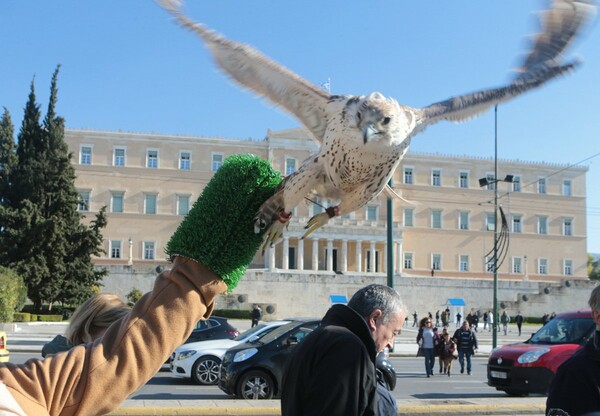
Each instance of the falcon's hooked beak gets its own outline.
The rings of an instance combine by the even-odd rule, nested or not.
[[[363,140],[364,144],[365,144],[372,139],[371,138],[381,133],[375,128],[374,123],[370,123],[365,123],[362,128],[363,136]]]

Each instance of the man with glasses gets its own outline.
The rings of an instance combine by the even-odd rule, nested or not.
[[[471,357],[478,348],[477,339],[475,333],[471,330],[468,322],[464,321],[461,327],[455,331],[453,338],[458,347],[458,357],[461,368],[460,373],[464,374],[464,362],[466,356],[467,374],[471,375],[472,366],[471,365]]]

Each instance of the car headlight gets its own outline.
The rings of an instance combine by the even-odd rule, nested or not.
[[[542,356],[550,351],[550,349],[548,348],[541,348],[530,351],[529,351],[523,354],[518,357],[517,362],[521,364],[527,364],[535,362]]]
[[[176,358],[178,360],[184,360],[196,354],[197,351],[193,350],[186,350],[179,353]]]
[[[234,362],[241,362],[246,360],[254,355],[258,352],[258,348],[249,348],[251,349],[247,349],[237,352],[235,355],[233,359]]]

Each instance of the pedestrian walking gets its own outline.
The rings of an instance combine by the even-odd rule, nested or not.
[[[549,320],[549,316],[546,312],[542,317],[542,324],[543,326],[547,324]]]
[[[449,315],[444,309],[441,314],[442,327],[447,329],[449,320]]]
[[[433,369],[435,361],[435,349],[436,337],[432,327],[432,321],[429,317],[421,319],[419,331],[417,337],[417,341],[424,357],[425,370],[428,378],[433,375]]]
[[[435,323],[435,327],[439,327],[440,325],[440,312],[441,311],[437,310],[435,316],[436,321]]]
[[[478,348],[477,339],[475,333],[471,330],[467,321],[464,321],[461,327],[455,331],[453,338],[458,347],[458,358],[461,368],[460,372],[464,374],[465,364],[465,357],[466,359],[467,374],[470,375],[472,369],[471,362],[471,358]]]
[[[483,330],[487,329],[489,322],[489,316],[488,312],[484,312],[483,315]]]
[[[520,311],[519,310],[516,316],[515,317],[515,321],[518,329],[518,333],[520,337],[521,335],[522,330],[522,326],[524,319],[524,317],[522,316]]]
[[[263,316],[262,310],[259,305],[255,304],[251,312],[251,328],[256,327]]]
[[[500,318],[500,321],[502,325],[503,329],[504,335],[507,335],[508,328],[508,324],[510,321],[510,317],[504,310]]]
[[[461,324],[462,315],[461,315],[459,311],[456,315],[456,327],[459,327]]]
[[[413,317],[413,323],[412,327],[414,327],[418,325],[418,315],[416,311],[416,309],[412,315]]]

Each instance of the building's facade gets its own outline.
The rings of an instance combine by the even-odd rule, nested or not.
[[[80,207],[90,220],[102,206],[107,206],[108,225],[104,232],[106,255],[97,259],[97,264],[165,264],[164,246],[213,174],[227,156],[238,153],[251,153],[267,159],[284,175],[294,171],[317,147],[301,128],[267,133],[267,137],[261,141],[80,130],[66,130],[66,140],[72,153],[77,176],[76,186],[84,202]],[[394,273],[408,276],[439,276],[469,278],[491,278],[490,266],[494,221],[493,191],[479,185],[479,178],[494,179],[494,164],[492,159],[408,153],[394,174],[394,188],[405,200],[395,198],[393,206]],[[553,164],[499,160],[498,176],[501,180],[511,174],[514,182],[498,182],[499,205],[506,215],[510,232],[507,252],[499,271],[499,279],[556,281],[587,277],[586,228],[586,168]],[[383,193],[365,207],[342,218],[334,218],[329,224],[305,239],[301,239],[305,225],[310,217],[332,201],[308,201],[297,208],[282,242],[262,255],[258,252],[251,267],[273,270],[302,270],[347,273],[385,273],[387,268],[387,196]]]

